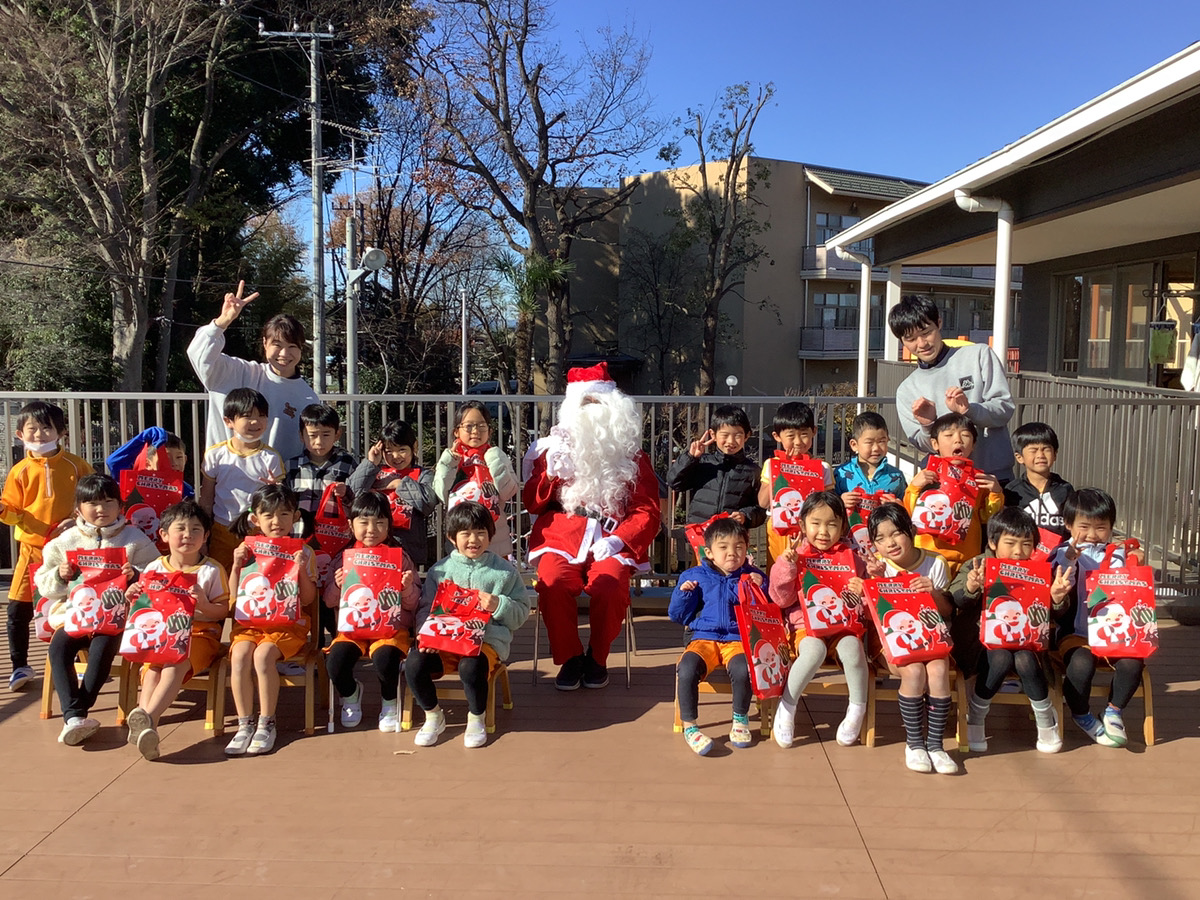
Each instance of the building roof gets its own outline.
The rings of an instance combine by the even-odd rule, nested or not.
[[[902,198],[834,236],[827,244],[832,250],[876,237],[876,264],[895,263],[951,265],[982,262],[994,256],[994,227],[970,226],[984,232],[977,235],[959,234],[963,226],[941,230],[930,226],[946,223],[930,219],[941,210],[955,207],[956,190],[983,197],[997,185],[1011,184],[1013,177],[1033,177],[1046,166],[1193,96],[1200,88],[1200,43],[1194,43],[1171,57],[967,167]],[[1016,264],[1061,257],[1090,249],[1184,233],[1195,227],[1200,184],[1183,173],[1169,189],[1154,191],[1149,187],[1101,202],[1065,204],[1058,210],[1024,222],[1022,209],[1017,207],[1012,260]],[[926,231],[925,240],[910,240],[906,249],[892,254],[881,252],[879,236],[906,231]]]
[[[807,179],[832,195],[843,195],[890,200],[898,200],[908,196],[926,185],[926,183],[887,176],[804,164]]]

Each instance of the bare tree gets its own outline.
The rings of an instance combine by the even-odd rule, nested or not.
[[[434,24],[415,51],[413,77],[419,101],[449,137],[443,162],[483,184],[489,192],[487,202],[467,201],[491,215],[516,253],[568,263],[572,245],[590,223],[605,218],[629,199],[637,181],[612,190],[589,190],[593,186],[618,183],[622,164],[650,147],[661,130],[649,114],[650,102],[643,85],[648,56],[646,45],[627,31],[600,30],[598,43],[569,56],[548,40],[549,7],[539,0],[443,0],[435,4]],[[565,365],[571,342],[570,281],[547,286],[546,318],[549,342],[546,375],[549,390],[557,393],[565,386]]]
[[[671,175],[672,184],[684,193],[685,199],[677,214],[681,223],[691,231],[703,257],[702,326],[699,392],[710,396],[715,390],[715,359],[722,302],[730,295],[745,299],[742,293],[746,271],[758,264],[766,255],[765,247],[756,239],[769,226],[755,214],[760,203],[754,192],[767,176],[767,168],[753,159],[752,131],[759,115],[774,95],[774,85],[742,83],[727,87],[715,107],[707,111],[688,108],[682,132],[699,157],[692,167],[674,170]],[[682,154],[678,141],[663,147],[659,157],[675,166]]]

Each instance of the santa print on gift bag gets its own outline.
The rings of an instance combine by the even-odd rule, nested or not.
[[[930,593],[914,590],[912,584],[921,576],[907,574],[889,578],[874,578],[864,582],[865,602],[880,638],[887,662],[897,667],[943,658],[949,655],[951,648],[948,629],[940,614]]]
[[[710,525],[719,520],[731,517],[729,513],[723,512],[715,515],[703,522],[685,526],[684,531],[685,538],[695,554],[698,565],[708,556],[704,538],[704,533]]]
[[[983,612],[980,624],[980,641],[986,648],[1042,651],[1047,648],[1051,604],[1050,591],[1052,572],[1049,562],[1006,560],[987,558],[984,562]]]
[[[1110,566],[1112,554],[1120,544],[1113,544],[1107,549],[1102,567],[1087,574],[1086,583],[1089,646],[1095,655],[1112,658],[1146,658],[1158,649],[1158,632],[1153,568],[1143,565],[1114,568]],[[1137,545],[1136,540],[1125,543],[1126,553]]]
[[[775,532],[781,535],[789,535],[799,533],[801,529],[800,510],[804,500],[810,493],[823,490],[825,486],[824,466],[821,461],[807,457],[787,457],[778,451],[769,463],[769,481],[771,489],[770,521]]]
[[[34,573],[31,568],[29,575],[29,579],[31,587],[31,595],[34,608],[33,624],[35,636],[42,641],[48,642],[52,639],[55,628],[49,624],[49,616],[50,608],[54,605],[52,600],[42,595],[38,589],[34,580]]]
[[[69,584],[66,600],[64,630],[71,637],[92,637],[98,635],[120,635],[124,626],[128,609],[125,590],[128,585],[122,570],[128,559],[126,547],[110,547],[91,550],[66,550],[66,560],[79,571]]]
[[[1048,561],[1056,549],[1063,540],[1062,536],[1043,528],[1038,528],[1039,535],[1037,543],[1031,556],[1031,561]]]
[[[762,699],[781,696],[788,667],[790,645],[786,626],[783,621],[779,607],[768,601],[761,587],[748,575],[742,575],[738,587],[738,603],[735,607],[735,615],[751,678],[751,686],[757,698]]]
[[[257,536],[246,539],[245,543],[251,554],[241,570],[234,609],[234,620],[239,624],[250,627],[283,627],[295,625],[300,617],[299,588],[300,563],[295,558],[305,545],[302,539],[287,537],[273,538]]]
[[[871,513],[886,501],[887,493],[882,491],[869,494],[858,487],[851,491],[859,497],[858,505],[849,515],[850,534],[856,546],[864,552],[868,553],[872,552],[872,545],[869,537],[868,526],[868,519]]]
[[[134,662],[155,665],[173,665],[188,659],[195,606],[195,598],[191,592],[197,584],[197,574],[178,571],[168,573],[152,572],[144,574],[138,583],[143,592],[130,608],[119,651],[122,656]]]
[[[381,545],[371,548],[349,549],[344,552],[342,568],[344,573],[337,619],[337,632],[355,640],[375,640],[392,638],[400,631],[402,611],[401,602],[404,555],[401,548]]]
[[[847,547],[828,554],[802,555],[797,558],[799,591],[807,634],[822,638],[845,634],[860,636],[866,631],[862,599],[848,590],[848,582],[857,575],[854,552]]]
[[[464,656],[477,656],[481,652],[486,624],[491,620],[491,612],[479,608],[479,591],[463,588],[449,581],[443,581],[438,586],[431,609],[418,634],[418,643],[421,649],[432,649]]]
[[[484,460],[484,455],[489,446],[485,445],[477,448],[468,447],[460,442],[456,442],[454,451],[459,457],[459,472],[466,475],[455,483],[448,497],[447,510],[461,503],[471,501],[480,503],[488,509],[494,520],[498,520],[501,513],[499,495],[490,472]]]
[[[314,514],[314,532],[309,541],[315,555],[318,574],[318,588],[324,588],[328,581],[331,560],[351,542],[352,536],[348,519],[345,514],[342,498],[335,492],[338,484],[334,483],[326,487]]]
[[[959,543],[967,534],[979,493],[979,488],[975,479],[976,471],[972,462],[964,458],[931,456],[926,467],[938,475],[938,483],[924,488],[919,495],[912,512],[912,519],[917,533],[930,535],[953,545]]]
[[[161,552],[166,552],[166,546],[159,534],[159,520],[162,513],[167,507],[183,500],[183,475],[170,467],[165,448],[145,446],[137,458],[132,467],[120,473],[120,491],[126,516],[131,525],[139,529],[156,544]],[[147,462],[150,452],[156,454],[157,469],[152,470],[147,469]]]

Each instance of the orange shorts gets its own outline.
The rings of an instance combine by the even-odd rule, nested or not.
[[[393,637],[371,641],[355,639],[339,633],[334,639],[332,643],[354,643],[362,654],[369,657],[380,647],[390,646],[398,649],[406,656],[411,649],[412,641],[410,634],[406,631],[402,631]]]
[[[704,661],[709,674],[719,668],[727,668],[729,662],[738,655],[744,655],[744,648],[740,640],[736,641],[721,642],[713,640],[699,639],[690,642],[685,649],[685,653],[691,652],[701,657]]]
[[[207,671],[223,655],[224,651],[220,638],[206,632],[194,632],[191,638],[190,657],[190,669],[188,680],[193,675]]]
[[[308,643],[308,625],[306,621],[303,625],[297,625],[286,628],[277,628],[272,630],[234,625],[231,640],[231,646],[241,642],[251,642],[257,645],[272,643],[278,647],[283,660],[290,659],[300,654]]]
[[[439,656],[442,660],[444,675],[457,673],[459,660],[463,658],[460,654],[456,654],[445,651],[438,651]],[[491,645],[484,643],[480,653],[488,659],[488,675],[490,679],[495,672],[500,662],[498,655]]]
[[[31,576],[41,566],[43,549],[20,541],[17,560],[14,566],[9,593],[9,599],[13,601],[30,603],[33,599]]]

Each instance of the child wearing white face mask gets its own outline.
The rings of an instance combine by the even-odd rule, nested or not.
[[[31,575],[41,566],[43,548],[61,521],[73,521],[76,486],[80,478],[94,471],[89,463],[61,448],[60,442],[66,432],[65,415],[59,407],[42,401],[35,401],[23,407],[17,416],[16,435],[25,446],[26,456],[10,469],[0,497],[0,521],[14,527],[19,551],[10,586],[7,625],[12,672],[9,683],[9,690],[20,690],[35,676],[28,664],[29,628],[33,616]]]
[[[233,552],[242,540],[233,534],[231,526],[248,508],[251,495],[264,484],[283,481],[285,470],[281,455],[263,440],[267,426],[269,411],[268,403],[261,393],[250,388],[238,388],[227,393],[223,406],[223,420],[230,434],[229,439],[206,449],[203,460],[200,505],[213,516],[214,522],[209,541],[209,556],[219,563],[228,571],[233,568]]]

